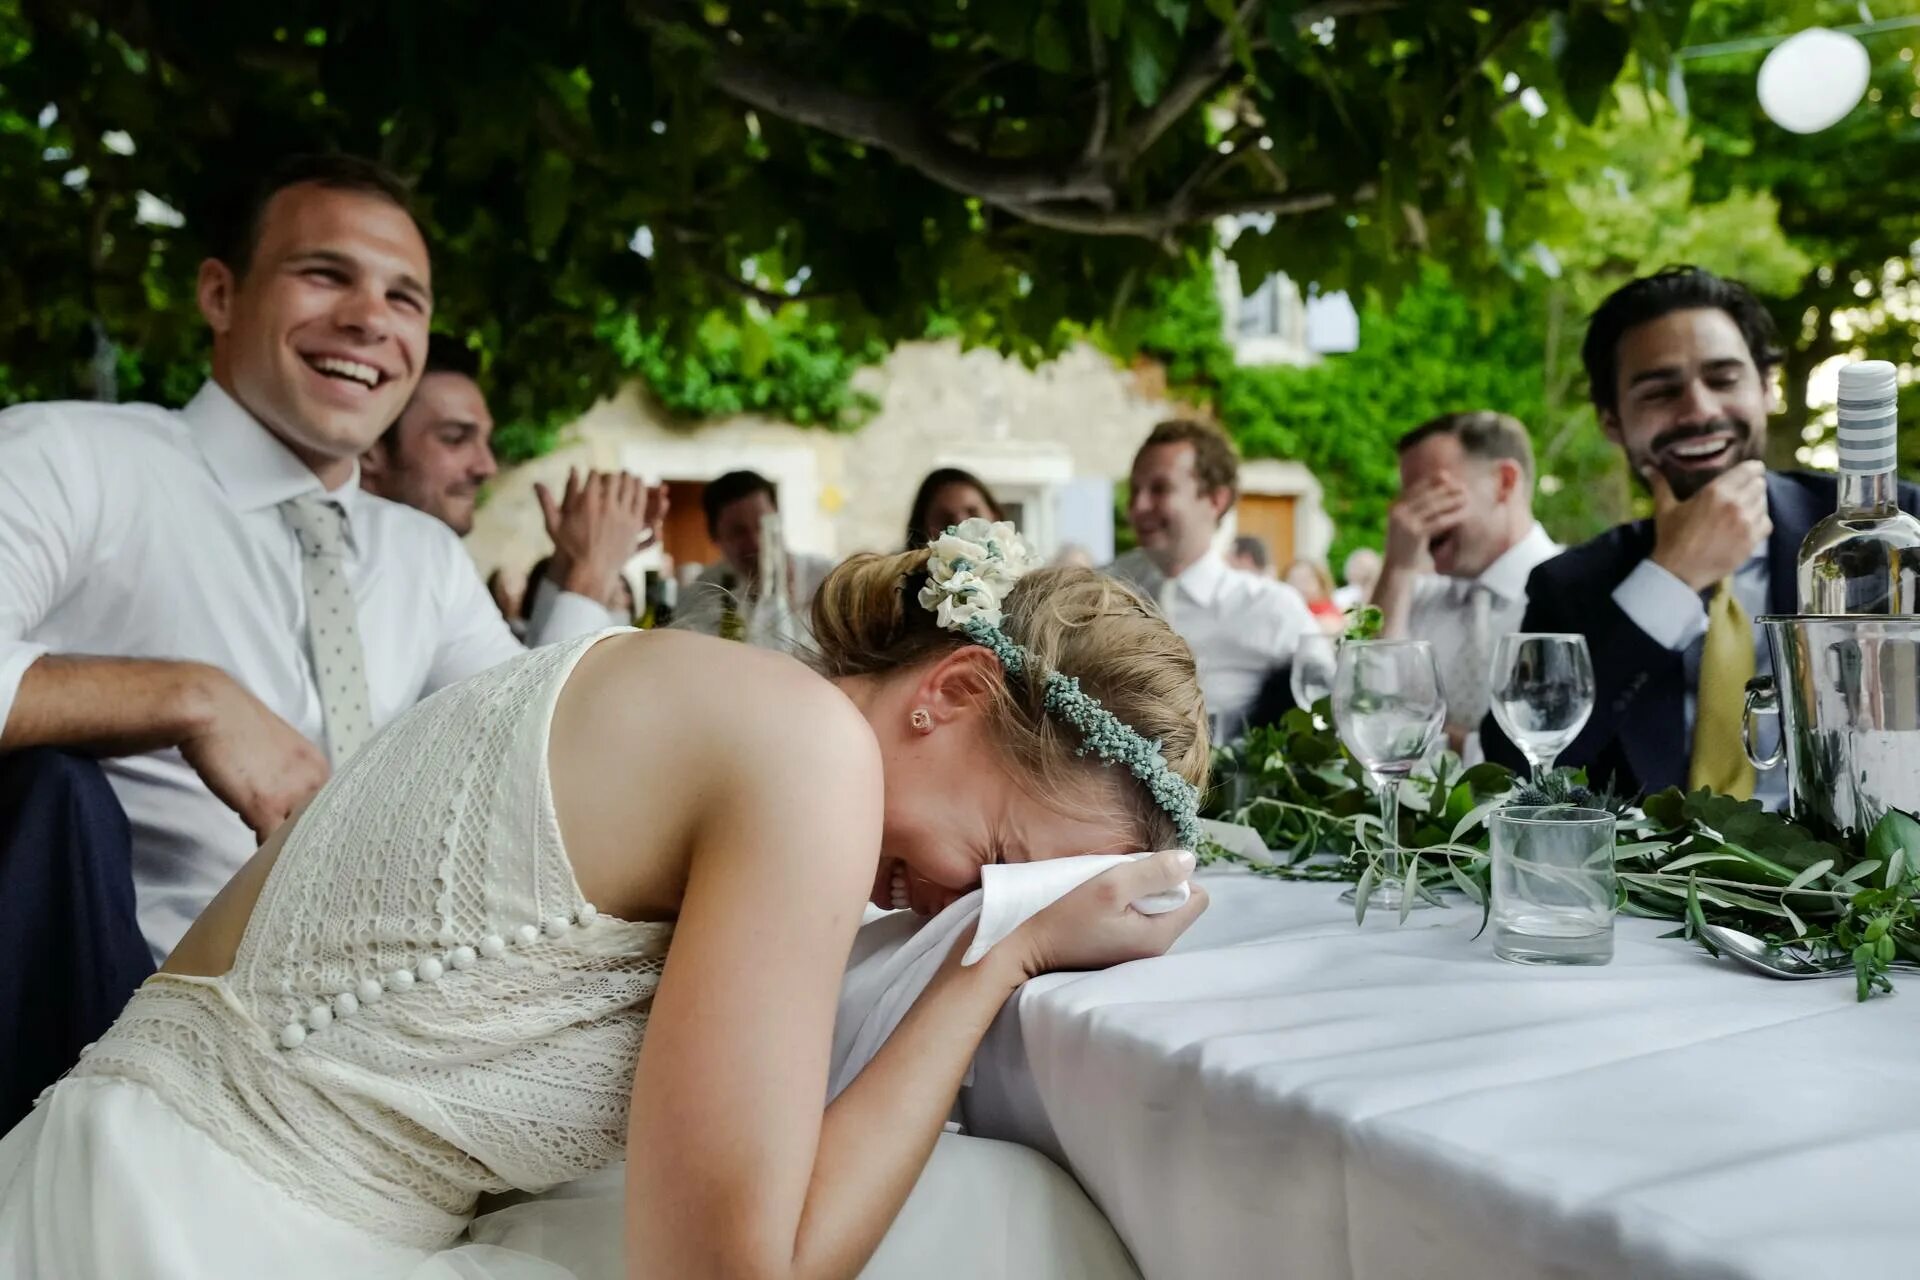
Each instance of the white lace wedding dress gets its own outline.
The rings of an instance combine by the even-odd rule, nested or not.
[[[618,1280],[620,1200],[606,1170],[624,1152],[631,1074],[672,926],[613,920],[584,901],[561,841],[547,780],[548,725],[561,685],[596,636],[535,652],[436,695],[390,726],[321,792],[289,836],[263,888],[230,972],[219,979],[156,975],[138,992],[118,1022],[0,1143],[0,1255],[17,1275],[63,1280],[217,1280],[224,1278],[397,1280]],[[992,1224],[943,1221],[964,1206],[917,1202],[925,1229],[902,1219],[889,1241],[904,1262],[922,1262]],[[973,1264],[947,1253],[956,1274],[1104,1276],[1118,1244],[1081,1196],[1100,1262],[1063,1271]],[[469,1226],[482,1194],[569,1187],[551,1201],[516,1205]],[[1016,1174],[1030,1186],[1069,1181],[1049,1166]],[[1025,1253],[1019,1241],[1002,1240],[995,1253]],[[1056,1243],[1060,1225],[1037,1224]]]

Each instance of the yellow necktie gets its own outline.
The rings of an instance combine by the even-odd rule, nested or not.
[[[1751,622],[1727,579],[1717,584],[1707,604],[1708,622],[1701,654],[1688,785],[1691,790],[1705,787],[1743,800],[1753,797],[1755,773],[1745,754],[1741,736],[1746,684],[1755,675],[1755,656]]]

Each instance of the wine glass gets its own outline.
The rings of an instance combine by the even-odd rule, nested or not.
[[[1385,877],[1371,889],[1367,903],[1389,909],[1403,909],[1398,822],[1400,784],[1429,753],[1442,730],[1446,704],[1430,644],[1421,640],[1348,640],[1339,646],[1332,697],[1336,729],[1348,749],[1370,775],[1379,790],[1385,852]],[[1354,902],[1358,887],[1342,895],[1342,901]],[[1410,905],[1416,908],[1429,905],[1417,897]]]
[[[1583,635],[1572,633],[1510,633],[1499,638],[1491,667],[1491,709],[1496,721],[1529,762],[1535,783],[1552,768],[1556,758],[1577,736],[1591,715],[1595,699],[1595,682],[1588,645]]]
[[[1330,697],[1333,691],[1337,658],[1337,637],[1316,630],[1301,637],[1293,657],[1290,674],[1290,688],[1295,705],[1310,714],[1318,701]]]

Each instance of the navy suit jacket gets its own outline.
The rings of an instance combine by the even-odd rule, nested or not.
[[[1654,548],[1654,526],[1648,519],[1616,527],[1536,567],[1529,580],[1527,604],[1520,631],[1583,633],[1588,639],[1597,691],[1593,713],[1577,739],[1558,757],[1557,764],[1586,768],[1590,782],[1629,796],[1685,785],[1691,748],[1685,717],[1687,686],[1682,653],[1668,649],[1641,630],[1613,600],[1613,591]],[[1837,501],[1837,478],[1830,474],[1771,471],[1765,479],[1772,530],[1768,540],[1769,613],[1797,613],[1796,565],[1799,548],[1812,525],[1834,511]],[[1481,728],[1487,758],[1523,770],[1525,759],[1489,714]],[[1900,507],[1920,514],[1920,488],[1904,483],[1899,486]]]

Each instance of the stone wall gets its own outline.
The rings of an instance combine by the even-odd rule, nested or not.
[[[899,546],[914,490],[930,468],[956,464],[980,474],[1004,498],[1026,503],[1025,524],[1048,553],[1072,531],[1059,493],[1076,485],[1082,515],[1099,485],[1123,485],[1135,450],[1154,423],[1181,410],[1159,396],[1153,378],[1138,376],[1087,345],[1076,346],[1035,369],[987,350],[962,351],[956,342],[902,344],[882,364],[860,372],[857,384],[880,400],[880,411],[856,433],[803,428],[749,415],[695,424],[678,422],[636,387],[593,407],[569,432],[561,450],[499,476],[466,544],[484,573],[498,567],[521,573],[549,549],[531,484],[542,479],[557,490],[569,467],[625,467],[653,479],[706,480],[742,466],[761,471],[779,484],[789,539],[796,549],[834,555]],[[1297,494],[1300,514],[1297,541],[1309,554],[1323,554],[1330,539],[1315,478],[1296,464],[1262,463],[1259,473],[1267,491]]]

